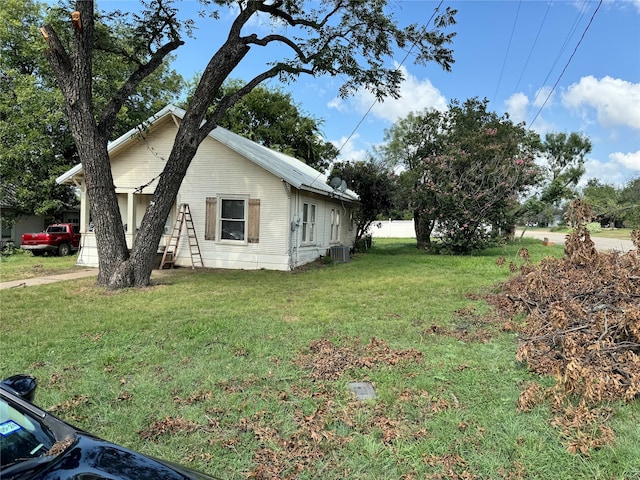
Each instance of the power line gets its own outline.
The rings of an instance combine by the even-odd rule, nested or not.
[[[543,27],[546,21],[551,6],[551,2],[548,2],[546,11],[538,29],[536,36],[530,50],[515,87],[515,90],[517,90],[531,58],[532,54],[535,49]]]
[[[498,80],[494,94],[492,100],[492,104],[494,102],[498,92],[501,82],[511,47],[519,15],[521,6],[523,1],[519,1],[517,10],[507,48]]]
[[[540,113],[545,106],[550,97],[557,86],[560,80],[566,71],[577,50],[582,42],[594,19],[596,14],[599,10],[603,0],[600,0],[587,25],[567,62],[566,63],[561,73],[553,86],[550,91],[544,102],[534,117],[529,127],[534,124]]]
[[[363,115],[347,138],[343,143],[338,150],[338,155],[342,150],[355,134],[364,121],[378,101],[378,99],[374,99],[374,100],[367,110]],[[402,60],[399,64],[396,70],[399,70],[403,65],[411,53],[411,52],[416,45],[414,41],[411,46]],[[441,0],[437,7],[434,10],[431,16],[427,22],[427,25],[429,25],[438,11],[439,11],[444,1],[445,0]]]
[[[586,10],[586,5],[589,0],[584,0],[583,4],[585,8],[580,8],[572,25],[567,34],[563,43],[558,52],[555,59],[542,83],[543,86],[546,85],[548,80],[563,54],[569,43],[569,41],[573,36],[581,20],[584,16]],[[522,120],[526,120],[531,110],[531,107],[535,105],[538,98],[543,92],[541,87],[537,92],[531,104],[528,108]]]

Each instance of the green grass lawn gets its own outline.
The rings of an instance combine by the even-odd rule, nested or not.
[[[0,282],[25,279],[67,273],[86,268],[74,265],[77,259],[77,254],[63,257],[55,256],[42,256],[36,257],[29,253],[16,249],[16,253],[0,257]]]
[[[493,318],[481,295],[497,290],[496,284],[509,276],[509,262],[520,263],[517,244],[467,257],[435,256],[416,250],[411,240],[377,239],[372,250],[344,264],[317,265],[294,272],[202,270],[177,270],[154,276],[152,288],[109,291],[93,286],[95,278],[0,291],[0,374],[29,373],[39,378],[38,403],[82,428],[145,453],[176,461],[227,479],[257,478],[390,479],[633,479],[640,475],[640,409],[637,404],[613,405],[610,424],[616,435],[615,443],[589,452],[588,456],[569,453],[546,405],[524,414],[516,409],[523,386],[535,379],[551,386],[554,380],[535,377],[515,360],[517,336]],[[352,381],[369,381],[376,387],[377,399],[357,402],[347,386]],[[535,262],[547,255],[562,255],[562,247],[543,247],[539,241],[523,240]],[[2,278],[9,262],[0,263]]]

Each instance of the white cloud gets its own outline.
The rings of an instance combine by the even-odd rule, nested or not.
[[[518,123],[521,121],[525,120],[528,113],[529,101],[528,97],[523,93],[519,92],[512,95],[505,102],[505,106],[506,112],[508,112],[512,120]]]
[[[515,123],[526,121],[530,118],[532,122],[539,109],[537,105],[530,102],[529,98],[523,93],[519,92],[512,95],[505,102],[505,110],[510,116],[511,120]],[[535,123],[526,126],[543,135],[552,130],[552,126],[542,117],[544,116],[538,114],[535,118]],[[546,94],[548,96],[548,90]]]
[[[589,159],[585,162],[585,173],[580,182],[580,186],[584,187],[589,179],[596,178],[603,183],[611,185],[617,188],[621,188],[631,180],[638,177],[640,170],[640,151],[625,154],[620,152],[616,152],[609,155],[607,161],[601,161],[593,158]]]
[[[533,105],[538,108],[543,106],[547,107],[553,103],[554,96],[553,94],[552,87],[548,86],[543,86],[537,91],[533,101]]]
[[[562,98],[563,105],[577,111],[581,114],[587,113],[592,109],[596,111],[598,121],[602,126],[609,127],[621,125],[640,130],[640,89],[640,83],[633,83],[607,76],[601,79],[597,79],[592,76],[582,77],[579,82],[571,85]]]
[[[614,163],[622,166],[627,169],[636,171],[640,173],[640,150],[635,152],[627,153],[615,152],[609,155],[610,160]]]
[[[605,5],[612,7],[625,8],[628,4],[635,8],[638,13],[640,13],[640,0],[605,0]]]
[[[447,109],[447,100],[437,88],[433,86],[429,79],[421,80],[409,73],[405,67],[401,65],[401,70],[405,79],[400,87],[400,99],[389,98],[382,102],[376,102],[374,97],[370,92],[363,90],[346,100],[335,98],[328,103],[328,107],[343,111],[354,107],[357,112],[364,114],[369,111],[374,116],[392,123],[406,116],[411,112],[420,112],[428,108],[443,111]]]
[[[342,99],[338,97],[334,97],[331,101],[328,102],[327,107],[331,109],[335,109],[339,111],[344,111],[346,108],[346,102]]]
[[[367,150],[361,149],[357,149],[355,146],[355,141],[359,139],[359,134],[355,134],[349,138],[347,137],[342,137],[338,140],[332,140],[331,142],[340,152],[338,157],[338,161],[365,161],[367,158]]]

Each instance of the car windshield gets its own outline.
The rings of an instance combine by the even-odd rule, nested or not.
[[[30,415],[28,411],[22,409],[19,405],[8,402],[5,398],[0,397],[0,466],[5,467],[21,461],[42,456],[53,446],[56,440],[52,432],[45,426],[40,423],[37,417]]]

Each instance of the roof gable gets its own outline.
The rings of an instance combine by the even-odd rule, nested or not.
[[[354,201],[358,199],[357,194],[349,189],[344,192],[333,189],[327,182],[327,178],[324,174],[293,157],[270,149],[221,127],[216,127],[209,136],[272,174],[280,178],[297,189],[310,191],[348,201]],[[173,105],[168,105],[144,123],[145,128],[151,128],[171,116],[180,120],[184,117],[185,111]],[[108,152],[112,154],[132,141],[135,141],[140,132],[138,126],[108,144]],[[80,163],[56,179],[57,183],[73,183],[73,177],[82,174],[82,167]]]

